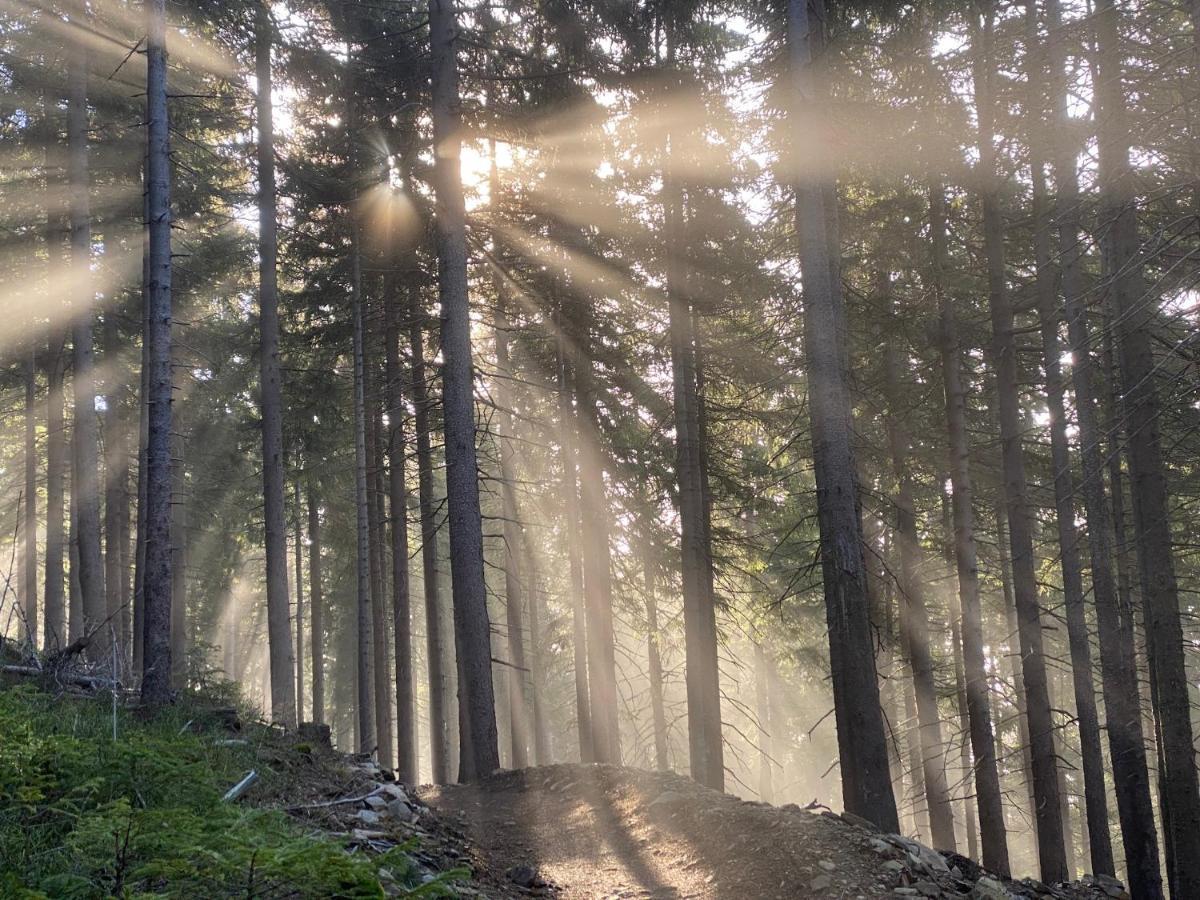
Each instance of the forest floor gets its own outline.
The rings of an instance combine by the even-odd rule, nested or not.
[[[968,859],[938,853],[899,836],[881,834],[832,813],[743,801],[702,787],[678,775],[604,766],[559,765],[501,773],[478,784],[421,788],[418,795],[442,820],[455,822],[470,839],[476,863],[488,884],[516,886],[525,895],[604,900],[769,900],[773,898],[965,897],[986,900],[1009,898],[1114,898],[1128,896],[1115,882],[1050,887],[1031,880],[1016,882],[993,879]]]

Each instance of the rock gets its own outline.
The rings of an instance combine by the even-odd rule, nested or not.
[[[949,867],[940,853],[916,841],[900,835],[888,835],[887,840],[905,851],[910,867],[918,871],[933,873],[942,872],[949,873]]]
[[[832,884],[832,880],[828,874],[820,874],[810,880],[808,886],[810,891],[817,892],[823,891],[829,888]]]
[[[516,885],[523,888],[531,888],[541,885],[542,881],[537,872],[533,867],[526,865],[518,865],[510,868],[506,872],[506,877]]]
[[[408,797],[404,789],[399,784],[388,782],[380,785],[378,789],[378,795],[391,799],[408,800]]]
[[[836,871],[837,867],[833,861],[825,859],[818,862],[818,866],[825,872],[830,873]]]
[[[373,794],[364,800],[366,807],[374,811],[378,811],[386,808],[388,804],[388,799],[380,794]]]
[[[872,832],[879,832],[879,828],[873,823],[866,819],[851,812],[843,811],[840,815],[841,819],[849,824],[859,827]]]
[[[386,810],[388,815],[397,820],[407,823],[414,822],[418,818],[416,812],[409,803],[404,800],[398,799],[394,799],[386,804]]]
[[[371,809],[363,809],[358,811],[355,818],[363,825],[378,825],[381,820],[380,814]]]
[[[907,897],[918,896],[917,892],[914,888],[908,887],[898,887],[893,889],[893,896],[905,896]]]
[[[969,895],[972,900],[1012,900],[1013,895],[1006,889],[1002,883],[990,877],[984,876],[977,881]]]
[[[919,881],[910,886],[920,895],[929,898],[936,898],[942,896],[942,891],[941,887],[934,883],[929,881]]]
[[[889,860],[882,865],[883,870],[894,875],[899,875],[907,870],[907,868],[904,863],[897,860]]]

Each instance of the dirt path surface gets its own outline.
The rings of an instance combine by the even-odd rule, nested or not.
[[[434,816],[469,839],[471,857],[488,896],[537,896],[584,900],[758,900],[805,898],[852,900],[881,897],[1061,900],[1129,899],[1115,880],[1048,886],[1029,879],[1015,882],[991,877],[968,859],[952,854],[942,854],[900,836],[879,834],[864,823],[828,812],[749,802],[703,788],[681,776],[604,766],[560,765],[498,774],[479,784],[421,788],[419,795]]]
[[[610,767],[555,766],[500,774],[481,784],[422,789],[421,799],[444,816],[458,817],[495,877],[528,884],[532,892],[567,898],[640,898],[646,900],[697,898],[771,898],[888,896],[899,882],[897,872],[882,869],[880,856],[867,845],[868,833],[841,820],[791,807],[778,808],[747,802],[703,788],[679,776]]]

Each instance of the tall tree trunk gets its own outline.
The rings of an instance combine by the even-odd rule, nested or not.
[[[587,641],[579,528],[579,497],[578,493],[575,416],[572,402],[571,367],[566,346],[567,338],[563,332],[564,322],[559,316],[556,346],[557,382],[561,457],[563,470],[564,525],[568,558],[568,587],[572,613],[572,639],[576,718],[581,763],[595,762],[590,710],[590,693],[587,663]]]
[[[373,690],[379,762],[386,768],[394,768],[394,746],[392,684],[393,669],[389,651],[386,576],[384,571],[386,538],[384,528],[383,449],[381,439],[382,424],[380,420],[381,404],[378,367],[376,363],[378,348],[375,328],[368,328],[364,336],[366,341],[365,396],[367,415],[366,430],[368,469],[368,525],[370,541],[369,553],[371,596],[373,675]]]
[[[660,633],[654,571],[654,546],[647,522],[642,535],[643,588],[645,593],[646,631],[649,688],[655,749],[655,766],[658,771],[669,771],[668,739],[663,690],[663,670],[660,645]]]
[[[165,0],[147,0],[148,31],[147,54],[147,111],[148,133],[147,172],[149,251],[146,297],[148,323],[149,373],[145,402],[148,406],[146,465],[147,470],[146,491],[143,642],[142,701],[151,707],[169,702],[171,695],[171,449],[172,412],[171,339],[170,161],[167,101],[165,23]]]
[[[1054,746],[1054,734],[1048,688],[1023,451],[1013,307],[1006,283],[1004,235],[994,143],[992,82],[994,78],[992,51],[993,0],[986,0],[982,29],[974,17],[971,22],[975,46],[974,81],[978,120],[979,176],[992,331],[991,359],[996,379],[1005,501],[1007,505],[1013,581],[1030,736],[1041,878],[1048,883],[1067,879],[1067,869]]]
[[[141,315],[142,333],[137,400],[138,416],[135,544],[133,582],[133,672],[138,676],[143,670],[143,645],[145,626],[144,596],[147,536],[147,481],[148,473],[147,456],[149,425],[150,372],[151,366],[149,339],[151,328],[149,283],[150,279],[149,196],[148,154],[143,161],[142,294]]]
[[[1007,656],[1010,679],[1013,685],[1021,776],[1025,792],[1021,799],[1025,804],[1024,815],[1032,816],[1031,845],[1036,853],[1037,837],[1036,803],[1031,758],[1031,747],[1027,714],[1023,672],[1020,660],[1019,629],[1013,592],[1011,563],[1008,547],[1008,519],[1005,503],[1000,498],[995,506],[996,533],[1003,604],[1009,649]]]
[[[883,306],[889,335],[884,341],[884,377],[888,392],[887,433],[897,491],[894,502],[896,517],[896,534],[900,557],[901,623],[907,638],[908,661],[912,672],[917,709],[920,756],[933,845],[941,849],[955,851],[956,843],[952,808],[946,778],[946,764],[937,697],[922,565],[922,553],[918,531],[909,456],[911,441],[904,421],[909,412],[903,408],[899,389],[905,379],[895,347],[900,323],[896,314],[888,272],[881,270],[876,275],[876,293]]]
[[[1051,458],[1065,610],[1082,765],[1092,873],[1116,875],[1110,836],[1099,720],[1096,705],[1078,534],[1075,524],[1075,487],[1066,430],[1066,417],[1057,308],[1056,274],[1053,268],[1050,206],[1046,181],[1046,141],[1049,134],[1043,90],[1047,72],[1047,59],[1040,39],[1037,0],[1026,0],[1028,109],[1030,117],[1029,159],[1032,187],[1033,239],[1036,269],[1035,291],[1041,334],[1051,445]]]
[[[575,410],[577,424],[580,492],[581,554],[585,603],[590,723],[592,732],[592,748],[596,762],[619,765],[621,757],[617,714],[619,701],[616,679],[613,617],[609,506],[604,480],[605,461],[590,350],[592,335],[591,317],[581,298],[577,298],[576,311],[579,347],[584,348],[573,371],[576,403]]]
[[[526,592],[528,597],[530,648],[530,685],[534,755],[534,763],[539,766],[553,764],[553,751],[546,717],[545,652],[541,622],[543,617],[539,569],[534,547],[530,536],[527,532],[522,535],[525,554]]]
[[[493,282],[497,292],[494,335],[497,372],[493,394],[496,406],[497,443],[499,456],[503,526],[502,531],[505,549],[505,586],[511,745],[511,766],[522,769],[528,765],[531,724],[530,699],[527,684],[523,605],[523,575],[520,564],[522,533],[516,496],[512,438],[513,434],[512,399],[507,380],[512,377],[508,348],[509,323],[504,285],[499,277]],[[498,195],[498,179],[495,172],[495,153],[492,147],[492,171],[493,199]]]
[[[124,418],[120,396],[123,391],[124,368],[120,361],[121,345],[115,309],[109,307],[104,316],[102,334],[105,364],[109,369],[106,382],[104,421],[105,478],[104,527],[104,572],[106,612],[112,631],[116,635],[121,658],[125,658],[128,651],[125,640],[128,609],[123,606],[124,563],[127,552],[124,520],[128,515],[128,459]]]
[[[411,600],[409,576],[408,513],[408,492],[405,473],[406,447],[404,431],[405,410],[399,348],[400,332],[400,300],[390,292],[386,298],[386,332],[385,339],[388,477],[392,574],[392,601],[397,729],[397,776],[403,783],[416,784],[418,779],[418,765],[412,648]],[[409,285],[405,290],[416,291],[415,287]]]
[[[758,757],[759,757],[758,798],[761,802],[772,803],[774,798],[773,769],[770,746],[770,738],[772,725],[770,719],[770,682],[765,651],[761,642],[756,641],[754,645],[755,661],[755,687]]]
[[[436,227],[443,358],[443,398],[449,531],[460,701],[467,708],[463,720],[470,724],[470,741],[461,741],[460,778],[467,780],[483,777],[498,769],[499,759],[491,664],[491,656],[476,457],[474,391],[467,270],[467,245],[460,165],[461,137],[457,108],[459,100],[456,43],[459,36],[455,0],[429,0],[429,12],[432,61],[432,113],[435,147],[439,147],[435,164]]]
[[[295,629],[295,643],[294,647],[296,666],[296,712],[298,721],[304,721],[304,684],[305,680],[304,649],[303,531],[302,524],[303,508],[300,484],[298,480],[294,484],[293,530],[295,562],[296,594]]]
[[[689,265],[685,227],[685,193],[679,171],[678,137],[668,128],[665,139],[662,199],[664,216],[666,287],[668,302],[676,452],[675,469],[679,507],[682,591],[683,595],[690,772],[696,782],[723,791],[725,774],[721,724],[718,646],[711,570],[712,560],[708,526],[701,429],[702,414],[697,371],[697,344],[689,282]],[[668,67],[675,67],[674,29],[668,17]]]
[[[326,723],[325,701],[326,697],[324,647],[324,626],[325,609],[322,578],[322,547],[320,525],[320,512],[315,491],[310,485],[307,492],[308,531],[309,545],[309,575],[311,618],[310,625],[310,640],[312,659],[312,721],[319,724]]]
[[[95,632],[86,652],[89,658],[100,663],[108,662],[109,630],[104,624],[107,614],[101,546],[101,518],[98,463],[98,431],[95,404],[96,392],[93,335],[95,293],[90,273],[91,261],[90,194],[88,148],[88,53],[80,46],[70,52],[68,83],[68,158],[72,280],[77,289],[72,313],[73,375],[72,383],[74,406],[73,428],[74,478],[72,485],[79,561],[78,575],[83,609],[82,633]]]
[[[64,410],[64,343],[62,331],[51,328],[46,364],[48,385],[46,418],[47,426],[46,527],[43,647],[48,653],[64,648],[68,640],[67,610],[64,589],[64,554],[66,550],[66,535],[64,515],[65,482],[67,457]]]
[[[372,642],[372,599],[371,595],[369,502],[368,489],[367,411],[365,401],[365,344],[359,228],[356,210],[350,212],[352,235],[351,259],[352,271],[353,361],[356,536],[356,661],[357,740],[358,752],[374,754],[377,748],[373,687]],[[352,109],[355,105],[352,90],[348,102]],[[351,203],[357,203],[357,197],[352,197]]]
[[[263,491],[268,633],[271,680],[271,714],[273,721],[293,728],[297,725],[296,662],[290,627],[290,604],[287,570],[287,527],[285,513],[281,379],[279,352],[280,329],[278,314],[276,201],[271,52],[274,34],[268,0],[256,2],[257,158],[259,222],[260,403],[263,456]]]
[[[171,680],[173,689],[181,690],[187,687],[188,672],[187,573],[189,542],[188,518],[190,499],[186,478],[186,443],[183,437],[183,413],[174,417],[175,432],[172,438],[172,483],[171,528],[172,564],[171,613]],[[176,374],[175,394],[179,393],[179,373],[182,369],[178,359],[172,369]]]
[[[821,553],[840,764],[845,808],[890,832],[899,829],[888,764],[888,752],[880,709],[864,562],[845,355],[845,317],[836,263],[831,257],[831,237],[823,176],[806,168],[820,163],[815,142],[811,40],[808,0],[789,0],[787,25],[792,108],[789,112],[794,143],[796,227],[804,279],[806,364],[809,386]]]
[[[1167,481],[1160,436],[1160,406],[1150,324],[1158,309],[1143,281],[1133,177],[1129,162],[1130,136],[1124,110],[1126,103],[1118,9],[1113,0],[1097,0],[1094,17],[1099,75],[1096,90],[1101,221],[1108,225],[1101,237],[1109,277],[1106,287],[1115,307],[1139,569],[1141,573],[1147,649],[1158,723],[1162,809],[1169,886],[1173,897],[1200,896],[1200,801],[1171,530]]]
[[[421,546],[426,637],[426,660],[428,681],[431,767],[433,783],[447,783],[450,778],[450,750],[446,678],[446,650],[441,624],[441,606],[437,566],[437,529],[434,498],[433,467],[429,421],[430,403],[424,356],[424,314],[419,290],[409,289],[409,328],[414,426],[418,474],[418,499],[422,542]]]
[[[37,342],[33,339],[24,363],[24,385],[25,395],[24,418],[24,519],[22,527],[22,583],[24,614],[24,635],[32,649],[38,646],[39,621],[38,616],[38,555],[37,540],[38,518],[38,465],[36,441],[37,409]]]

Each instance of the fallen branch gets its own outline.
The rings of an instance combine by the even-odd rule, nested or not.
[[[318,803],[285,807],[285,810],[290,812],[323,808],[327,808],[339,805],[364,802],[369,798],[378,794],[384,789],[380,786],[368,793],[359,797],[340,798],[335,800]]]
[[[33,666],[15,665],[2,665],[0,669],[3,673],[31,677],[47,677],[62,683],[71,684],[96,689],[113,684],[110,679],[93,676],[60,672],[50,672]]]
[[[259,780],[259,776],[256,770],[251,770],[243,779],[231,788],[227,792],[222,798],[222,802],[234,802],[242,796]]]

